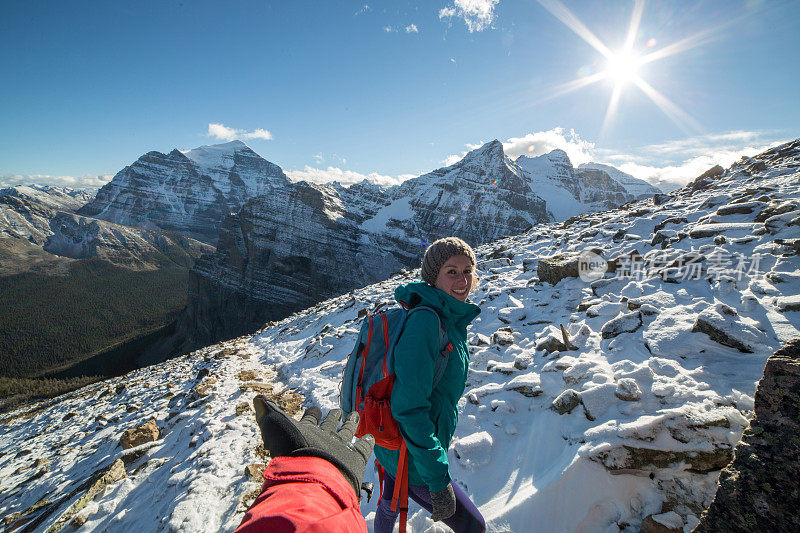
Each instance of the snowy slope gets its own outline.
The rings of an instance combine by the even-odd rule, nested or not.
[[[620,210],[585,215],[570,223],[542,225],[527,233],[483,246],[478,251],[481,280],[473,298],[483,310],[469,331],[472,358],[457,431],[449,453],[451,471],[487,517],[490,531],[638,531],[645,516],[660,513],[690,530],[703,507],[712,501],[716,478],[752,414],[754,388],[768,356],[785,341],[800,336],[800,246],[800,141],[742,162],[719,177],[681,190],[657,207],[649,199]],[[0,427],[0,514],[11,516],[9,530],[46,529],[80,496],[80,483],[123,457],[126,477],[112,483],[78,515],[86,530],[109,531],[153,530],[196,531],[233,530],[260,484],[245,477],[245,466],[260,462],[258,429],[247,405],[260,387],[296,408],[299,393],[305,405],[336,406],[340,373],[357,334],[360,310],[391,306],[393,288],[419,276],[410,272],[328,301],[243,337],[9,414]],[[637,250],[653,269],[640,276],[608,275],[591,283],[569,277],[552,286],[537,277],[538,263],[545,257],[595,248],[609,260]],[[123,431],[153,418],[161,430],[157,441],[125,453],[117,444]],[[408,531],[424,531],[432,525],[427,513],[412,505]],[[558,345],[560,324],[566,328],[575,351]],[[376,503],[361,504],[370,528]],[[368,468],[367,481],[378,482],[375,473]]]

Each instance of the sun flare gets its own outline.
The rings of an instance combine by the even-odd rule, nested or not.
[[[622,84],[633,81],[638,77],[638,69],[642,62],[640,57],[631,51],[624,50],[612,55],[608,59],[607,67],[605,72],[608,78],[612,80],[616,84]]]

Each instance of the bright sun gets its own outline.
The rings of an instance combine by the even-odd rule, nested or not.
[[[605,72],[607,76],[617,84],[623,84],[631,81],[638,77],[638,68],[641,64],[641,58],[630,51],[621,51],[608,57],[608,64]]]

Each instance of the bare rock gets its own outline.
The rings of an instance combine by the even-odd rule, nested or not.
[[[719,303],[714,306],[707,308],[699,314],[691,331],[705,333],[714,341],[733,348],[745,353],[752,353],[755,346],[763,341],[763,334],[753,326],[745,322],[739,317],[734,309],[724,304]]]
[[[213,390],[213,388],[217,381],[216,377],[209,377],[197,385],[192,391],[192,396],[197,398],[201,398],[209,395]]]
[[[682,518],[673,511],[661,514],[653,514],[646,516],[642,523],[641,533],[683,533],[683,527],[684,523]]]
[[[637,331],[643,325],[641,312],[639,310],[624,314],[606,323],[601,330],[602,339],[608,339],[613,338],[623,333],[629,333]]]
[[[271,384],[266,382],[251,381],[243,383],[239,386],[239,389],[244,392],[249,390],[257,394],[272,395],[275,387]]]
[[[601,464],[613,474],[619,474],[637,472],[650,472],[671,467],[682,464],[687,465],[690,472],[699,473],[707,473],[724,468],[732,458],[732,449],[728,446],[717,444],[712,451],[702,450],[665,450],[625,445],[615,446],[597,451],[589,458]]]
[[[258,379],[259,375],[258,373],[252,370],[244,370],[236,374],[236,376],[239,380],[244,382],[253,381]]]
[[[662,205],[669,201],[670,197],[666,194],[665,194],[658,193],[653,196],[653,204],[657,206]]]
[[[577,255],[559,255],[540,259],[538,263],[537,272],[540,281],[546,282],[555,285],[564,278],[571,277],[579,277],[579,272],[578,268],[579,258]]]
[[[120,440],[120,446],[124,449],[134,448],[146,443],[157,441],[160,435],[159,429],[155,419],[152,419],[141,426],[129,429],[124,432]]]
[[[567,389],[560,394],[553,401],[550,408],[555,411],[560,415],[571,413],[571,411],[581,403],[581,398],[580,393],[572,389]]]
[[[513,334],[508,328],[501,328],[492,335],[492,342],[499,345],[503,346],[510,345],[514,343],[514,339]]]
[[[247,402],[241,402],[236,405],[235,412],[236,416],[240,416],[251,412],[252,410],[250,404]]]
[[[520,375],[507,382],[504,388],[508,390],[516,391],[524,396],[533,398],[542,394],[543,392],[539,375],[534,373],[530,373],[526,374]]]
[[[721,472],[714,501],[700,518],[700,523],[694,531],[703,533],[721,531],[800,531],[800,492],[797,481],[800,477],[800,369],[800,339],[795,339],[769,357],[755,396],[755,417],[735,449],[735,460]]]
[[[266,468],[266,464],[262,463],[256,463],[245,466],[245,476],[249,481],[262,482],[263,474]]]

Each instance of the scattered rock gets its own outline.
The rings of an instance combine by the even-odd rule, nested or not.
[[[202,368],[198,371],[197,375],[195,379],[197,380],[201,380],[209,376],[211,371],[207,368]]]
[[[670,197],[667,194],[657,193],[652,197],[653,204],[657,206],[662,205],[669,201]]]
[[[716,444],[713,450],[664,450],[653,448],[636,447],[627,445],[614,446],[597,451],[589,458],[600,463],[613,474],[618,474],[638,472],[651,472],[657,469],[665,469],[682,463],[687,466],[690,472],[699,473],[706,473],[722,469],[729,463],[733,456],[731,447],[723,444]]]
[[[259,375],[256,371],[250,370],[244,370],[236,374],[236,377],[241,381],[245,382],[254,381],[258,379]]]
[[[201,398],[209,395],[212,391],[214,386],[217,382],[217,378],[213,377],[209,377],[200,383],[192,389],[193,396],[197,398]]]
[[[754,327],[746,323],[738,317],[735,310],[724,304],[719,303],[706,309],[699,314],[692,329],[693,332],[699,332],[707,334],[712,340],[726,346],[735,348],[744,353],[752,353],[754,347],[762,341],[763,334]]]
[[[580,393],[572,389],[567,389],[560,394],[555,398],[550,407],[550,409],[554,410],[560,415],[571,413],[571,411],[581,403],[581,398]]]
[[[643,325],[641,312],[639,310],[624,314],[606,323],[601,330],[601,335],[603,339],[608,339],[613,338],[623,333],[631,333],[636,331]]]
[[[492,335],[492,342],[501,346],[510,345],[514,343],[514,338],[512,333],[509,328],[501,328]]]
[[[129,429],[124,432],[120,440],[120,446],[124,449],[128,449],[136,447],[149,442],[157,441],[160,435],[159,429],[155,419],[152,419],[141,426]]]
[[[722,216],[737,214],[747,214],[751,213],[755,210],[765,207],[765,203],[753,201],[755,202],[750,202],[726,205],[717,209],[716,214]]]
[[[235,412],[236,416],[240,416],[249,413],[253,410],[248,402],[241,402],[236,405]]]
[[[797,209],[800,207],[800,203],[795,200],[791,200],[773,204],[760,211],[755,218],[755,222],[765,222],[767,219],[790,212]]]
[[[256,463],[245,466],[245,477],[250,481],[261,482],[263,478],[263,474],[266,468],[266,464],[262,463]]]
[[[504,388],[508,390],[515,391],[527,397],[536,397],[542,394],[543,390],[542,389],[539,375],[532,373],[527,373],[529,374],[520,375],[507,382]],[[475,399],[477,405],[477,396]]]
[[[70,523],[73,528],[77,529],[81,527],[85,524],[89,517],[85,514],[79,514],[74,517]]]
[[[555,285],[564,278],[571,277],[579,277],[578,262],[578,256],[574,255],[557,255],[552,257],[539,259],[537,271],[538,278],[542,281]]]
[[[784,312],[789,311],[800,311],[800,295],[793,295],[777,298],[776,305],[780,311]]]
[[[453,445],[455,455],[459,460],[463,467],[473,471],[479,467],[486,465],[491,461],[493,442],[492,436],[487,431],[481,431],[456,440]]]
[[[490,338],[485,335],[477,333],[470,339],[470,345],[474,346],[489,345],[491,342]]]
[[[706,224],[699,224],[695,226],[689,231],[689,235],[692,239],[696,239],[714,236],[724,233],[735,233],[743,235],[750,234],[754,231],[754,225],[751,223],[708,223]]]
[[[239,389],[244,392],[249,390],[257,394],[271,395],[273,393],[274,387],[272,384],[265,382],[251,381],[243,383],[239,386]]]
[[[700,533],[730,531],[732,523],[741,531],[800,531],[800,493],[797,482],[800,477],[800,359],[800,339],[795,339],[769,357],[755,395],[755,416],[736,448],[735,460],[721,472],[714,501],[702,515],[700,524],[694,531]]]
[[[631,378],[621,378],[617,383],[617,387],[614,395],[621,400],[626,401],[636,401],[640,400],[642,396],[642,392],[637,382]]]
[[[683,533],[684,520],[677,513],[672,511],[662,514],[653,514],[646,516],[642,523],[641,533]]]

